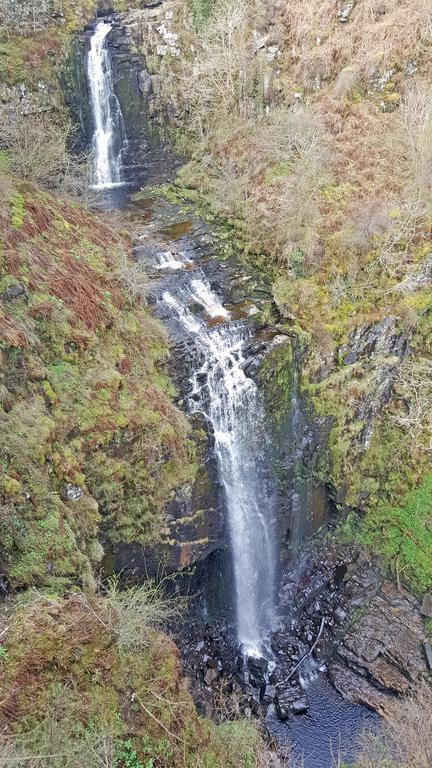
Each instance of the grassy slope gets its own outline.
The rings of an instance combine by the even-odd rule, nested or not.
[[[123,281],[128,259],[118,235],[84,210],[2,177],[4,193],[0,206],[2,242],[0,333],[2,362],[1,413],[2,439],[0,477],[3,510],[0,523],[2,567],[15,585],[50,582],[54,578],[88,574],[89,562],[101,555],[96,540],[103,514],[105,527],[114,540],[156,541],[164,526],[163,509],[175,488],[193,479],[196,469],[187,420],[172,404],[172,386],[163,369],[169,351],[163,331],[139,302],[130,301]],[[68,502],[66,488],[69,483],[82,489],[82,499]],[[21,293],[13,298],[16,286]]]
[[[40,754],[45,756],[44,764],[60,768],[95,768],[101,765],[114,768],[255,768],[261,743],[252,724],[239,722],[216,727],[209,721],[198,718],[186,684],[182,678],[177,648],[166,636],[145,626],[146,596],[142,602],[137,590],[132,600],[120,603],[111,597],[90,599],[78,594],[65,599],[51,598],[28,594],[8,617],[7,634],[3,633],[1,651],[0,757],[6,765],[40,765]]]

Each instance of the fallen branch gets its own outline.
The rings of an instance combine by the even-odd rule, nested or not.
[[[282,685],[289,681],[289,680],[297,670],[306,658],[310,656],[313,652],[319,641],[323,631],[325,622],[325,617],[322,617],[320,628],[316,639],[314,643],[311,648],[307,651],[295,666],[288,675],[288,676],[278,683],[277,685]]]

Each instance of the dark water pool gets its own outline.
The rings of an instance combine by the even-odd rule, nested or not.
[[[281,746],[291,746],[299,766],[306,768],[333,768],[338,765],[337,760],[339,752],[345,764],[352,765],[356,755],[358,740],[361,733],[365,728],[379,729],[380,720],[376,714],[361,706],[348,703],[338,694],[324,674],[320,674],[307,688],[310,704],[310,708],[307,714],[294,717],[286,723],[280,722],[275,715],[269,715],[267,723],[270,732]]]

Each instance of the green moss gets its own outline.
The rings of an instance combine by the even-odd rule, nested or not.
[[[19,193],[14,193],[9,201],[10,209],[10,220],[11,226],[15,229],[20,229],[23,224],[25,212],[25,201],[23,196]]]
[[[430,523],[430,511],[432,507],[432,473],[429,473],[420,485],[402,497],[398,506],[379,505],[374,509],[369,510],[361,524],[357,536],[362,545],[378,553],[396,576],[400,577],[417,592],[423,592],[432,587],[432,529]]]
[[[283,422],[289,414],[291,409],[293,377],[293,355],[291,342],[289,340],[277,346],[265,357],[260,369],[260,381],[263,388],[266,406],[268,412],[271,416],[276,430],[280,429]]]
[[[83,210],[27,190],[19,190],[13,199],[14,217],[24,223],[8,246],[14,266],[28,285],[26,301],[9,303],[2,348],[6,374],[8,410],[0,413],[4,441],[0,450],[0,489],[10,512],[0,519],[2,538],[0,553],[2,566],[16,586],[31,583],[52,583],[57,578],[88,578],[88,552],[98,536],[101,512],[105,534],[115,541],[137,541],[147,544],[158,540],[165,528],[164,508],[179,487],[193,482],[198,470],[190,426],[184,415],[173,405],[174,388],[164,369],[169,354],[168,343],[161,327],[140,304],[132,305],[121,285],[122,254],[118,247],[118,236]],[[63,489],[69,482],[82,487],[84,496],[81,502],[62,502]],[[3,289],[17,279],[3,269],[0,280]],[[10,344],[11,327],[15,336]],[[10,218],[10,203],[5,211]],[[18,334],[25,328],[25,337]]]

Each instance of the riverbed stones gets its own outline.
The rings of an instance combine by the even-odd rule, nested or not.
[[[309,703],[305,692],[300,685],[291,686],[285,685],[280,685],[276,687],[275,706],[278,718],[282,721],[288,720],[291,716],[305,713],[309,707]]]

